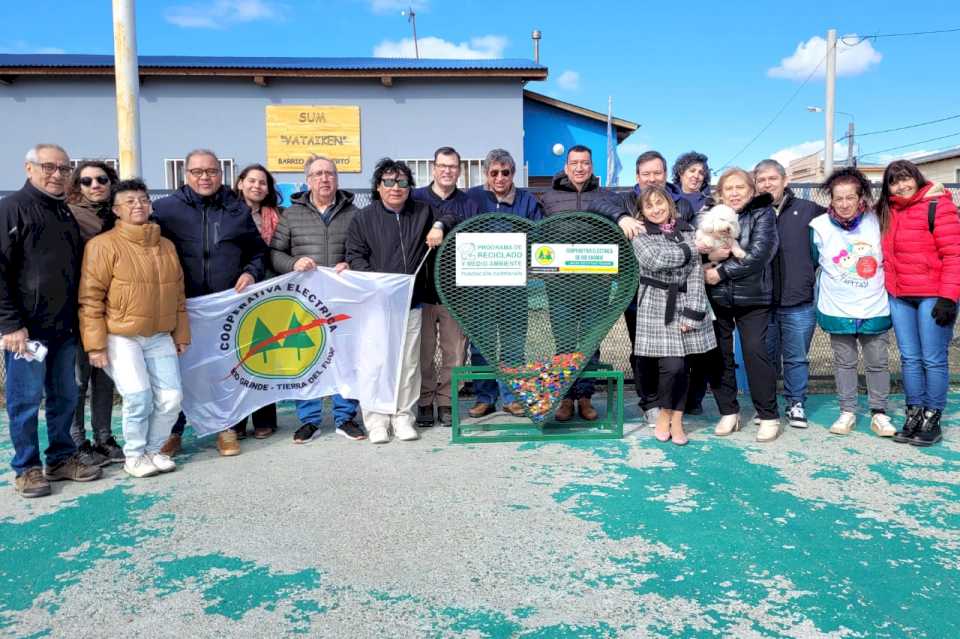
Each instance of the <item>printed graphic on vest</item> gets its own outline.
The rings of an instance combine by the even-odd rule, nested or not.
[[[865,286],[867,281],[874,277],[878,272],[880,263],[878,250],[869,243],[861,240],[855,240],[831,259],[838,268],[841,279],[846,283],[858,286]]]

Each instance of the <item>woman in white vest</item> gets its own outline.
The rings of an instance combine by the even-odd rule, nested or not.
[[[847,435],[854,429],[857,419],[859,344],[863,357],[871,416],[871,428],[878,436],[891,437],[896,431],[886,413],[890,384],[888,361],[888,332],[891,327],[890,311],[884,285],[884,274],[879,221],[871,206],[871,186],[869,180],[856,168],[842,168],[833,172],[823,184],[822,191],[831,198],[827,214],[819,216],[810,223],[812,252],[820,268],[817,287],[817,321],[822,330],[829,334],[834,357],[837,392],[841,413],[829,430],[834,434]]]

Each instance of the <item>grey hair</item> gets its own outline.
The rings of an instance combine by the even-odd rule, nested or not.
[[[338,177],[338,172],[336,164],[333,160],[326,156],[314,154],[310,154],[304,162],[303,169],[305,176],[308,176],[310,169],[315,162],[321,160],[329,162],[333,167],[333,174]]]
[[[510,153],[504,149],[500,148],[495,148],[488,153],[484,161],[485,170],[488,170],[491,165],[495,163],[500,164],[509,165],[511,172],[515,172],[516,168],[516,164],[514,159]]]
[[[203,148],[198,148],[190,151],[186,156],[184,162],[184,167],[189,166],[190,161],[192,157],[197,156],[208,156],[214,158],[219,164],[219,159],[215,152],[211,150]]]
[[[781,163],[773,159],[768,158],[760,161],[754,168],[753,172],[755,177],[761,170],[774,169],[783,177],[787,176],[786,170]]]
[[[69,155],[64,148],[56,144],[48,143],[41,143],[34,146],[28,150],[25,156],[25,162],[36,164],[39,163],[39,152],[45,149],[54,149],[59,151],[69,158]]]

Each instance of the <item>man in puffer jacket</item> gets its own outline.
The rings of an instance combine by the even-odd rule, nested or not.
[[[187,298],[233,289],[239,293],[264,277],[267,248],[245,203],[223,184],[221,166],[215,153],[205,149],[190,151],[185,160],[186,184],[172,195],[159,200],[153,204],[154,220],[160,225],[162,235],[172,241],[177,250],[184,274]],[[161,452],[171,458],[181,449],[181,437],[187,421],[182,412]],[[222,456],[232,456],[241,453],[236,433],[232,428],[218,434],[217,447]]]

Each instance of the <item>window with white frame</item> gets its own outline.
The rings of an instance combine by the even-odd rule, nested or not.
[[[462,159],[460,163],[461,172],[457,184],[459,188],[464,189],[483,184],[482,159]],[[403,161],[410,167],[416,184],[423,187],[432,181],[433,159],[407,159]]]
[[[94,161],[99,161],[104,163],[119,172],[119,161],[115,158],[83,158],[81,159],[71,159],[70,164],[73,169],[76,169],[81,162]]]
[[[178,189],[185,184],[185,159],[164,159],[164,171],[166,188],[172,190]],[[222,173],[222,180],[224,185],[232,186],[234,181],[234,160],[222,158],[219,160]]]

